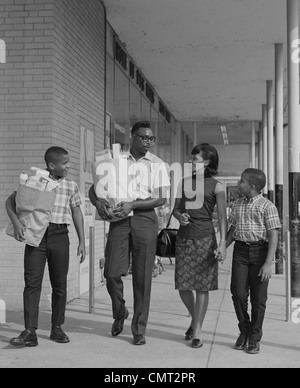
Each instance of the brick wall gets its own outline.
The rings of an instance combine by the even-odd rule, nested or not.
[[[66,148],[70,153],[72,168],[69,178],[79,182],[80,126],[88,124],[95,134],[95,149],[103,148],[104,118],[104,99],[105,19],[104,10],[100,0],[2,0],[0,7],[0,39],[5,40],[7,51],[7,64],[0,64],[0,251],[0,299],[4,299],[8,308],[22,308],[23,276],[23,246],[4,234],[8,219],[4,204],[6,198],[17,186],[20,171],[29,169],[33,165],[44,167],[43,156],[46,149],[55,144]],[[71,262],[69,275],[68,296],[69,300],[79,296],[79,265],[75,259],[78,240],[73,225],[70,229],[71,251]],[[46,270],[41,306],[49,306],[50,287]],[[99,255],[104,252],[101,244],[98,248]]]

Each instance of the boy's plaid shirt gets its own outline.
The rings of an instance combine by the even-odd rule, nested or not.
[[[236,240],[247,242],[253,242],[263,240],[267,241],[267,231],[273,229],[281,228],[281,223],[276,206],[268,199],[260,194],[249,200],[246,198],[238,198],[233,204],[229,218],[228,223],[236,227],[233,236]]]
[[[72,217],[71,212],[71,208],[79,206],[83,203],[81,200],[78,186],[76,182],[63,179],[59,181],[59,185],[56,192],[56,196],[53,208],[51,215],[51,223],[62,224],[70,224]]]

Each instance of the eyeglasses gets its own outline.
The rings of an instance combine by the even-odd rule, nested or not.
[[[148,142],[152,143],[156,141],[156,137],[154,136],[146,136],[135,134],[133,135],[136,136],[140,138],[143,142]]]

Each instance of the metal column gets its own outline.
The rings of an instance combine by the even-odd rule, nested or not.
[[[289,176],[289,219],[291,267],[291,293],[292,297],[300,297],[300,219],[299,215],[300,191],[300,169],[299,165],[300,145],[299,116],[299,31],[298,8],[298,0],[287,0],[287,53],[288,75],[288,122]]]
[[[266,184],[263,190],[263,194],[266,198],[267,197],[268,193],[268,142],[267,121],[267,109],[266,104],[262,104],[262,127],[263,147],[263,170],[266,176]]]
[[[262,170],[263,170],[263,135],[262,124],[260,121],[259,125],[258,138],[258,168]]]
[[[89,312],[92,313],[94,312],[94,290],[95,292],[94,267],[95,263],[94,256],[94,229],[95,229],[92,225],[89,229]]]
[[[283,157],[283,44],[275,44],[275,156],[276,154],[275,163],[275,204],[278,210],[279,215],[282,227],[279,232],[278,245],[276,255],[275,274],[283,274],[283,245],[284,240],[283,221],[283,166],[284,162]]]
[[[193,146],[196,146],[198,144],[197,139],[197,122],[194,122],[193,129]]]
[[[255,123],[256,122],[252,121],[251,128],[252,134],[251,151],[251,166],[252,168],[256,168],[255,158],[256,156],[255,150],[256,140],[256,132]]]
[[[273,80],[266,80],[267,90],[267,122],[268,144],[268,197],[274,204],[274,191],[275,187],[274,178],[274,131],[273,127],[274,123],[274,113],[273,90]]]

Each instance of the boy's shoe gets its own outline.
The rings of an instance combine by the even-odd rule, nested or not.
[[[56,327],[52,327],[51,333],[50,335],[50,339],[58,343],[69,343],[70,341],[69,337],[65,334],[61,327],[62,326],[54,326]]]
[[[260,351],[260,342],[256,340],[251,340],[251,342],[250,340],[247,348],[246,351],[248,354],[258,354]]]
[[[10,340],[10,344],[13,346],[21,348],[28,347],[34,347],[38,345],[37,337],[36,333],[33,333],[28,330],[24,330],[19,336]]]
[[[237,350],[243,350],[247,345],[248,334],[242,333],[241,333],[238,338],[235,344],[234,348]]]

